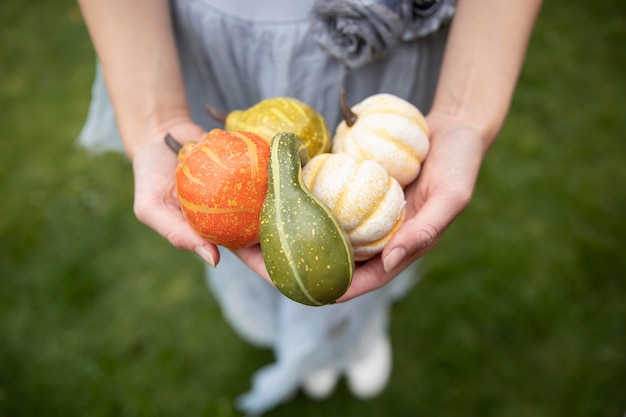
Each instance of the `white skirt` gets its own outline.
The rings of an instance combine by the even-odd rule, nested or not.
[[[262,14],[250,12],[250,0],[231,0],[227,3],[216,0],[172,0],[172,7],[176,33],[191,111],[196,122],[207,129],[223,127],[203,113],[206,102],[226,112],[246,108],[265,98],[280,96],[295,97],[309,104],[324,116],[332,134],[341,117],[339,99],[341,86],[347,89],[349,103],[355,103],[374,93],[390,93],[411,101],[426,114],[431,104],[447,35],[446,22],[429,22],[431,33],[409,42],[399,41],[381,58],[358,69],[351,69],[321,46],[312,35],[308,9],[314,1],[306,0],[307,10],[279,6],[286,0],[252,1],[265,4]],[[207,268],[207,281],[227,320],[241,337],[256,346],[273,348],[276,361],[260,370],[253,377],[252,389],[240,399],[239,406],[248,413],[260,414],[290,397],[298,388],[303,378],[314,370],[331,367],[341,370],[366,355],[375,338],[388,338],[389,315],[392,304],[407,292],[417,277],[415,266],[409,268],[385,287],[345,303],[322,307],[309,307],[291,301],[251,271],[226,249],[221,248],[222,260],[216,269]],[[98,65],[88,117],[78,142],[93,151],[123,151],[105,84]],[[287,4],[298,4],[291,0]]]

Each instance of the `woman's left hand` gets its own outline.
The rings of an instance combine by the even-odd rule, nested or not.
[[[339,301],[345,301],[381,287],[389,282],[409,265],[434,247],[450,224],[469,204],[483,157],[486,151],[480,132],[472,125],[459,118],[444,114],[430,113],[427,117],[430,133],[431,147],[418,179],[405,188],[407,206],[406,221],[385,247],[382,254],[358,266],[355,272],[352,284],[348,291]]]

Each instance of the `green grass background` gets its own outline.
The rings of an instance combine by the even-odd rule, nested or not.
[[[624,1],[550,0],[543,6],[509,118],[497,143],[485,160],[473,202],[424,261],[427,273],[409,297],[395,307],[391,332],[395,349],[393,377],[385,393],[372,401],[354,400],[343,383],[329,401],[315,403],[302,395],[270,412],[267,416],[464,416],[531,417],[579,416],[622,417],[626,409],[626,104],[626,7]],[[75,146],[75,138],[86,115],[94,69],[94,54],[76,3],[71,1],[7,0],[0,3],[0,304],[0,416],[126,417],[237,416],[232,400],[249,388],[251,373],[273,359],[269,351],[255,349],[240,341],[222,320],[217,305],[203,283],[203,267],[194,255],[176,250],[132,215],[132,176],[129,164],[119,155],[90,156]]]

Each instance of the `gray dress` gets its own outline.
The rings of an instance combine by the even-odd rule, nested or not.
[[[390,93],[411,101],[426,114],[433,97],[447,34],[448,23],[454,10],[454,0],[379,0],[228,0],[172,0],[172,11],[190,105],[195,121],[207,129],[222,127],[203,113],[204,104],[209,103],[225,111],[246,108],[265,98],[280,96],[295,97],[309,104],[324,116],[332,133],[340,120],[339,93],[342,86],[347,89],[349,103],[355,103],[374,93]],[[261,414],[289,398],[299,387],[303,378],[317,369],[332,367],[341,370],[365,355],[376,338],[388,338],[389,311],[393,302],[404,295],[416,278],[415,267],[409,268],[385,287],[345,303],[322,307],[309,307],[290,301],[253,273],[226,249],[221,248],[222,260],[216,269],[207,268],[207,281],[227,320],[241,337],[254,345],[273,349],[276,361],[258,371],[253,378],[251,391],[239,397],[238,405],[244,412]],[[88,118],[79,138],[81,144],[95,152],[122,149],[107,91],[98,65]]]

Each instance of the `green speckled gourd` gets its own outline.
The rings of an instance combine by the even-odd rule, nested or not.
[[[271,145],[268,181],[268,191],[262,208],[260,226],[260,243],[263,256],[268,272],[276,288],[290,299],[306,305],[319,306],[333,303],[346,292],[350,285],[354,270],[354,255],[348,236],[337,218],[330,209],[308,190],[302,181],[302,165],[308,161],[309,156],[306,148],[300,137],[292,133],[278,133],[273,139]]]

